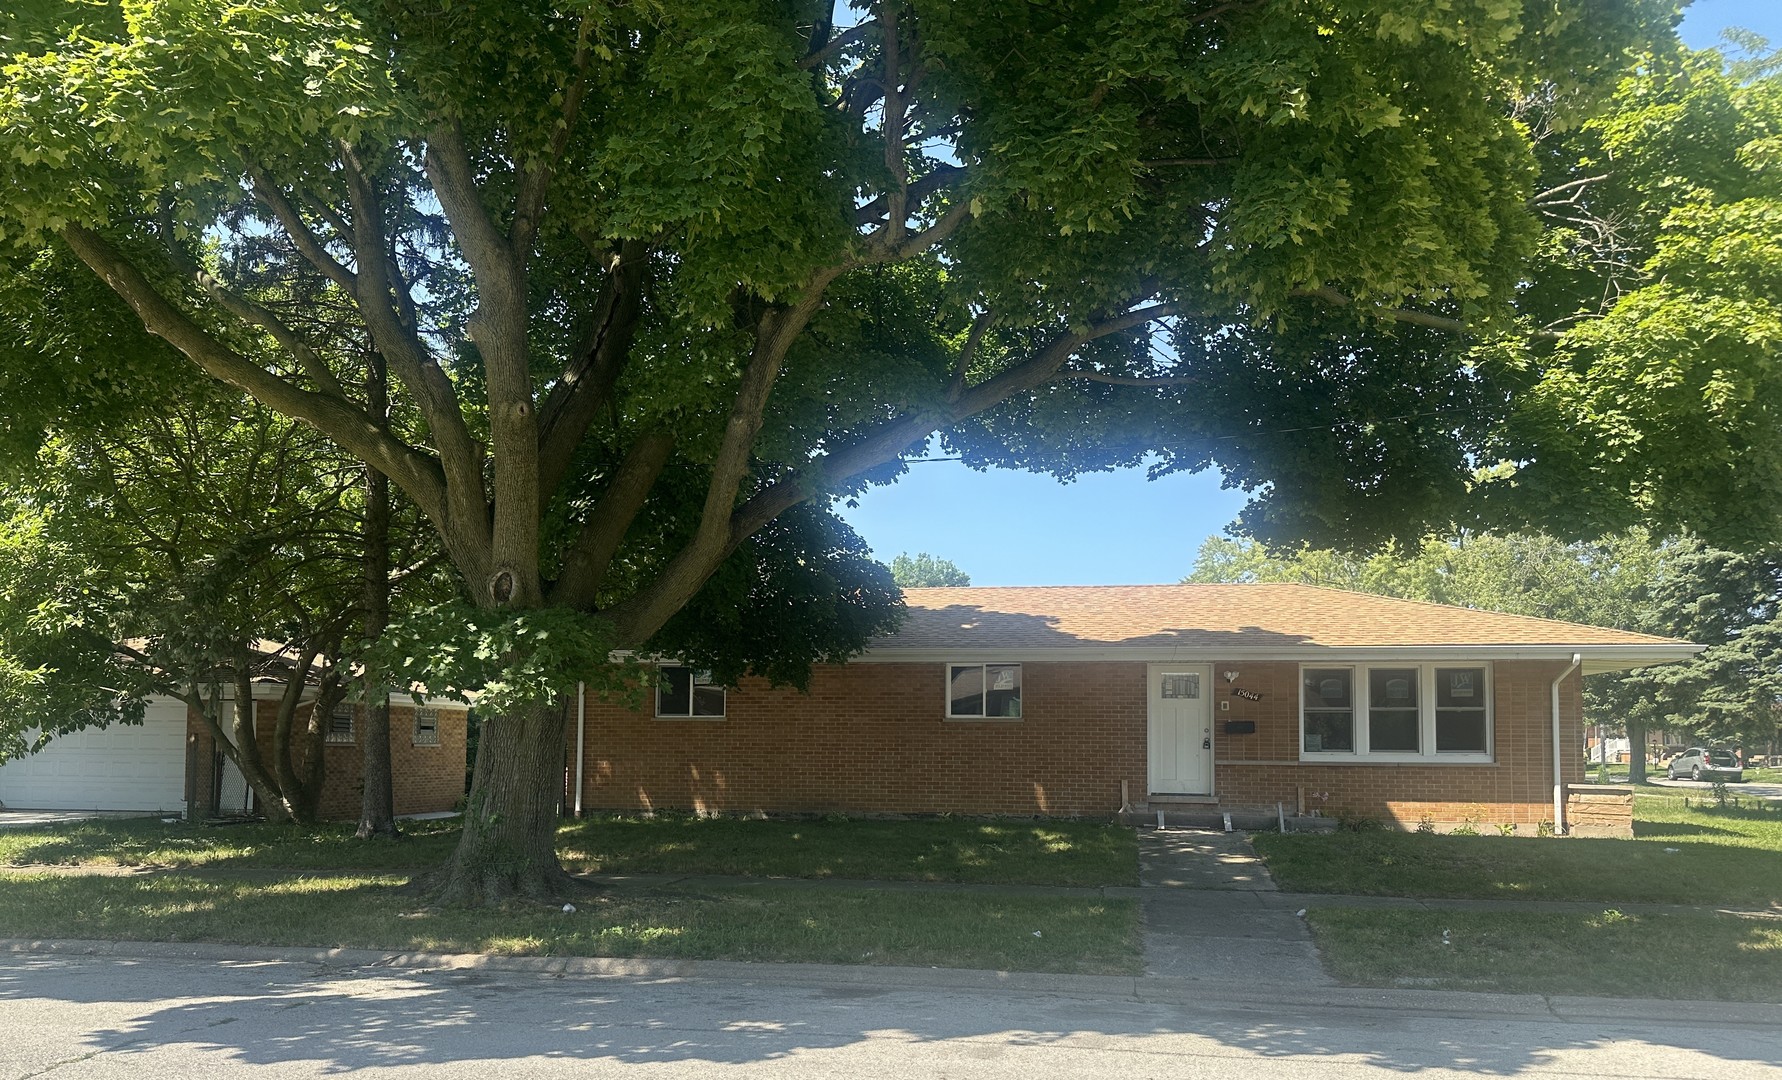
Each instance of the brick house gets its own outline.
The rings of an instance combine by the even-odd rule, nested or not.
[[[458,702],[429,700],[418,706],[408,697],[392,697],[389,709],[394,814],[403,815],[452,811],[465,793],[468,707]],[[331,711],[324,738],[324,777],[318,815],[323,820],[354,820],[360,815],[362,795],[364,705],[343,702]],[[185,805],[190,808],[236,812],[250,808],[253,796],[239,770],[217,748],[208,728],[194,710],[188,710],[186,729]],[[256,737],[261,748],[272,747],[277,708],[276,697],[255,701]],[[307,723],[307,705],[299,705],[295,724]]]
[[[1604,795],[1583,786],[1581,676],[1683,659],[1700,648],[1685,642],[1595,627],[1290,584],[913,589],[906,624],[848,664],[817,668],[806,692],[749,678],[727,689],[684,667],[664,663],[652,706],[639,710],[586,693],[571,725],[566,803],[576,810],[1097,815],[1129,814],[1352,815],[1400,825],[1511,824],[1530,834],[1545,822],[1596,827]],[[1612,808],[1606,832],[1624,831]]]
[[[239,771],[218,749],[203,721],[180,699],[159,695],[148,698],[142,723],[83,730],[55,738],[39,753],[0,766],[0,805],[15,809],[137,811],[200,815],[241,812],[252,808],[251,792]],[[417,706],[411,698],[397,696],[390,705],[394,809],[400,815],[453,810],[464,793],[468,709],[461,703],[429,700]],[[324,820],[353,820],[360,814],[362,707],[343,703],[331,714],[322,751],[326,757],[320,813]],[[257,683],[254,703],[260,746],[270,747],[280,685]],[[298,723],[306,723],[308,705],[299,705]]]

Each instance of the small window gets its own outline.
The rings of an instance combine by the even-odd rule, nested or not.
[[[1183,673],[1181,674],[1162,674],[1161,679],[1161,698],[1166,699],[1198,699],[1200,695],[1200,677],[1198,673]]]
[[[415,713],[413,744],[419,746],[439,746],[438,709],[429,708],[416,708]]]
[[[659,676],[657,692],[656,716],[662,718],[724,718],[726,706],[726,692],[724,687],[713,682],[710,672],[677,665],[666,665],[658,668]]]
[[[325,741],[331,744],[351,744],[355,742],[355,707],[350,703],[344,702],[336,705],[330,714],[326,730]]]
[[[1306,669],[1304,673],[1304,751],[1310,753],[1353,752],[1354,746],[1353,672],[1350,668],[1336,669]]]
[[[1437,753],[1485,754],[1489,749],[1485,695],[1485,672],[1483,668],[1436,668],[1434,674],[1436,685],[1435,739]]]
[[[1415,668],[1373,668],[1368,671],[1369,689],[1369,747],[1373,752],[1420,753],[1420,717],[1418,679],[1419,671]]]
[[[1022,685],[1021,666],[1017,664],[949,664],[948,717],[966,719],[1019,719],[1022,715]]]

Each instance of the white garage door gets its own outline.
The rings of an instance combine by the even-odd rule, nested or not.
[[[12,809],[37,809],[179,811],[184,809],[186,706],[181,702],[150,701],[141,726],[116,725],[102,729],[90,729],[58,737],[37,754],[0,766],[0,802]]]

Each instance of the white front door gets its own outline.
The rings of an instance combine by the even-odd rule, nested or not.
[[[1149,664],[1149,789],[1151,794],[1210,795],[1212,790],[1211,669],[1203,665],[1171,665]]]

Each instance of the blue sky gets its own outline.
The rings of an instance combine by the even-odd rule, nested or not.
[[[1169,583],[1188,574],[1196,551],[1208,536],[1219,534],[1245,504],[1242,493],[1223,489],[1217,471],[1191,476],[1173,475],[1148,483],[1141,468],[1087,476],[1066,485],[1042,475],[1002,470],[976,472],[956,462],[915,463],[897,484],[869,491],[855,508],[839,507],[842,514],[871,545],[877,558],[888,563],[896,554],[926,552],[953,561],[979,585]],[[1716,45],[1723,27],[1741,26],[1782,44],[1782,3],[1777,0],[1699,0],[1687,13],[1681,29],[1685,42],[1696,49]]]

